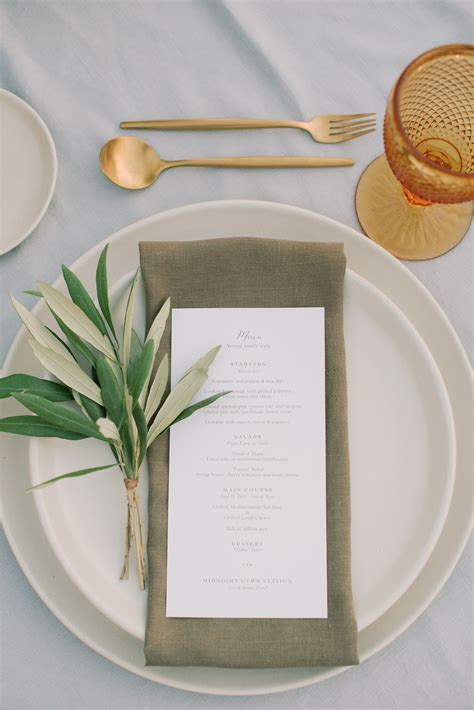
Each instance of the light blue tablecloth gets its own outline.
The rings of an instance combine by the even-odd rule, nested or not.
[[[2,361],[19,325],[6,294],[32,287],[36,278],[55,280],[61,262],[68,264],[107,235],[142,217],[190,202],[235,198],[274,200],[308,208],[358,228],[353,199],[355,184],[365,165],[381,151],[381,131],[342,147],[317,146],[308,135],[295,131],[147,134],[147,138],[166,157],[245,154],[348,154],[357,160],[356,168],[333,171],[222,171],[199,169],[168,172],[151,190],[127,194],[107,182],[98,171],[97,159],[101,143],[119,132],[119,120],[150,117],[251,116],[305,119],[316,113],[376,111],[380,125],[386,99],[394,80],[413,57],[430,47],[450,42],[473,42],[470,2],[356,0],[221,2],[121,2],[112,0],[45,2],[2,0],[2,85],[30,103],[48,123],[58,151],[59,169],[56,193],[44,219],[29,239],[1,260],[1,357]],[[456,710],[471,707],[471,568],[466,554],[437,600],[409,631],[370,661],[334,679],[300,691],[257,698],[225,699],[179,692],[138,678],[103,659],[71,635],[40,601],[25,580],[2,537],[1,546],[3,613],[2,707],[6,709],[187,708],[380,708]],[[441,304],[467,348],[471,341],[472,233],[455,250],[436,260],[408,265]]]

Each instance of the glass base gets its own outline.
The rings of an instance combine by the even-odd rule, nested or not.
[[[368,166],[362,175],[357,186],[355,200],[358,219],[366,235],[400,259],[418,260],[434,258],[450,250],[461,241],[468,229],[472,219],[472,203],[448,204],[434,204],[427,206],[412,205],[406,198],[402,187],[393,174],[384,155],[381,155]]]

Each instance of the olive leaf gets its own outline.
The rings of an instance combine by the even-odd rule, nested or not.
[[[46,326],[46,327],[49,332],[68,352],[72,358],[73,360],[77,362],[77,359],[74,352],[73,351],[71,345],[65,342],[53,329],[48,326]]]
[[[201,358],[185,372],[181,379],[185,377],[194,369],[201,369],[207,371],[210,366],[213,362],[216,356],[222,347],[219,345],[212,349]]]
[[[148,432],[148,446],[165,430],[169,427],[176,418],[191,401],[207,378],[207,372],[199,369],[193,369],[179,381],[170,393],[159,410]]]
[[[130,362],[135,361],[141,354],[143,348],[143,344],[135,329],[132,328],[130,348]]]
[[[167,322],[170,312],[170,298],[168,298],[162,306],[149,329],[146,339],[146,343],[152,341],[154,344],[154,352],[155,356],[158,351],[160,344]],[[149,369],[148,376],[145,378],[139,399],[140,405],[144,408],[146,400],[149,384],[152,372],[152,368]]]
[[[201,400],[186,408],[177,416],[170,426],[171,426],[187,418],[193,414],[200,409],[211,405],[215,402],[222,397],[227,395],[231,393],[231,391],[224,391]]]
[[[37,394],[51,401],[63,401],[72,399],[72,394],[70,389],[62,384],[30,375],[20,374],[14,374],[0,379],[0,399],[12,396],[18,392],[22,393]]]
[[[137,270],[133,278],[128,297],[124,320],[123,343],[123,351],[122,355],[123,359],[123,369],[126,376],[130,360],[131,337],[133,325],[134,310],[138,281],[138,275],[139,271]]]
[[[70,345],[78,351],[89,363],[93,367],[95,364],[96,358],[88,346],[57,316],[54,312],[53,315],[58,325],[66,337]]]
[[[161,403],[167,385],[169,374],[169,361],[168,354],[165,353],[156,372],[155,376],[146,399],[145,413],[146,421],[149,422]]]
[[[47,347],[71,361],[75,359],[61,341],[32,313],[28,310],[11,295],[12,303],[20,318],[29,332],[36,342],[45,347]]]
[[[98,302],[103,315],[115,339],[116,339],[116,335],[114,325],[111,314],[110,309],[108,292],[107,259],[108,243],[102,251],[99,258],[96,271],[96,290]]]
[[[69,360],[49,348],[44,347],[33,340],[30,340],[30,344],[37,358],[46,369],[65,384],[81,394],[83,394],[99,404],[103,404],[100,389],[93,381],[79,366],[74,360]]]
[[[142,407],[137,403],[133,411],[133,416],[137,430],[139,450],[138,449],[139,456],[138,461],[138,465],[141,465],[145,457],[147,448],[147,438],[148,432],[146,419]]]
[[[68,478],[79,477],[98,471],[109,469],[116,466],[118,464],[112,464],[101,466],[88,468],[74,471],[64,474],[55,477],[48,480],[35,485],[26,490],[29,491],[36,490],[47,486],[55,482]]]
[[[135,470],[136,452],[134,442],[134,438],[128,417],[126,417],[120,428],[121,441],[127,477],[133,478]]]
[[[96,367],[96,371],[101,390],[101,397],[107,413],[110,418],[119,428],[125,412],[123,384],[119,382],[108,360],[104,356],[97,357]]]
[[[159,347],[162,336],[165,330],[170,311],[170,298],[167,298],[151,325],[147,335],[147,340],[153,340],[155,347],[155,352],[157,352]]]
[[[87,292],[79,278],[66,266],[62,264],[62,272],[71,300],[78,306],[97,328],[101,334],[108,337],[108,332],[105,324],[99,312],[92,299]]]
[[[17,416],[12,416],[0,419],[0,432],[36,437],[52,437],[73,440],[87,439],[87,435],[65,429],[61,426],[56,426],[46,421],[39,416],[27,415],[21,415]]]
[[[120,443],[120,434],[117,427],[113,421],[107,418],[100,418],[95,422],[101,434],[107,439]]]
[[[126,415],[126,419],[128,422],[129,429],[131,437],[132,446],[135,448],[137,441],[138,433],[135,421],[133,415],[133,411],[134,405],[132,397],[129,392],[127,387],[125,387],[124,390],[125,407]]]
[[[105,439],[100,433],[97,427],[84,415],[64,405],[49,401],[37,395],[25,394],[18,393],[14,395],[14,398],[28,409],[48,423],[60,428],[83,435],[85,437],[93,437],[105,441]]]
[[[97,422],[98,419],[104,417],[106,413],[105,408],[97,403],[86,396],[81,394],[74,393],[74,399],[77,401],[81,408],[89,417],[93,422]]]
[[[97,328],[78,306],[71,301],[55,288],[42,281],[38,281],[38,287],[51,311],[61,319],[74,333],[111,359],[115,359],[115,353],[109,341]]]
[[[216,346],[207,353],[189,368],[171,391],[158,412],[149,430],[148,439],[148,446],[152,443],[156,437],[162,433],[172,425],[174,421],[188,405],[207,378],[208,373],[208,369],[214,360],[221,346]]]
[[[130,376],[128,385],[130,394],[132,398],[134,406],[138,400],[143,389],[147,386],[150,376],[155,354],[155,346],[153,340],[147,340],[138,359],[135,360],[135,365],[130,367],[131,376]]]

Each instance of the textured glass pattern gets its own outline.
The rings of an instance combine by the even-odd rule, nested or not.
[[[445,203],[457,203],[474,199],[474,151],[473,136],[474,114],[474,48],[469,45],[461,46],[457,45],[438,48],[419,57],[403,72],[390,97],[385,118],[384,132],[385,152],[392,170],[405,189],[408,198],[415,204],[425,201]]]

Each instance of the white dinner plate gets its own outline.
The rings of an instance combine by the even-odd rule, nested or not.
[[[449,508],[454,477],[455,455],[455,437],[449,401],[442,378],[427,347],[409,321],[391,301],[363,278],[350,271],[346,275],[344,310],[347,359],[352,500],[352,558],[354,605],[359,630],[364,629],[390,607],[411,584],[426,562],[437,540]],[[118,578],[122,562],[125,493],[120,472],[116,469],[62,483],[34,492],[42,522],[52,547],[75,584],[99,610],[116,624],[139,639],[144,640],[146,616],[146,595],[139,591],[134,573],[126,583]],[[65,472],[113,462],[109,451],[100,441],[88,440],[73,443],[59,439],[30,439],[30,464],[33,485]],[[124,240],[113,246],[125,271],[137,259],[136,245]],[[121,278],[114,294],[118,313],[123,314],[133,272]],[[135,321],[143,325],[145,321],[144,293],[142,288]],[[141,483],[143,518],[146,526],[146,477]],[[81,267],[81,274],[94,272],[94,260],[87,260]],[[116,323],[123,322],[123,315],[116,315]]]
[[[360,658],[365,660],[404,630],[426,607],[445,582],[463,549],[471,526],[470,469],[470,368],[456,335],[432,297],[404,267],[379,247],[349,228],[310,212],[272,203],[229,201],[189,206],[158,215],[131,226],[114,236],[110,253],[110,282],[115,283],[123,273],[122,258],[143,239],[172,239],[240,235],[265,235],[271,237],[344,242],[350,268],[380,289],[402,310],[422,336],[431,351],[448,391],[456,433],[456,472],[452,499],[444,527],[429,560],[409,589],[381,616],[359,634]],[[16,469],[16,476],[2,476],[2,501],[9,500],[3,511],[5,531],[19,562],[36,590],[57,616],[77,635],[98,652],[139,675],[176,687],[208,693],[245,694],[276,692],[310,684],[345,670],[338,668],[263,670],[248,671],[199,668],[153,668],[144,666],[142,643],[101,614],[71,580],[49,544],[32,498],[24,494],[30,476],[27,448],[19,437],[7,437],[5,443],[6,469]],[[410,346],[409,369],[413,358],[418,359],[423,372],[420,387],[426,388],[431,375],[440,411],[446,411],[436,369],[428,376],[430,357],[416,336],[408,335],[410,328],[394,307],[379,298],[374,300],[370,288],[363,285],[360,290],[366,293],[366,306],[370,310],[376,302],[387,319],[387,333],[406,332],[399,342]],[[31,356],[25,344],[25,334],[21,330],[12,346],[5,366],[6,372],[31,370]],[[96,261],[100,245],[76,262],[74,269],[81,277],[88,263]],[[354,480],[353,501],[356,506],[359,493]],[[85,547],[95,545],[91,535],[82,543]],[[388,345],[391,339],[387,335],[387,350],[396,360],[396,354]],[[349,385],[349,396],[358,395]],[[90,287],[92,279],[90,274],[85,280]],[[348,276],[349,291],[353,276]],[[374,440],[365,432],[367,442]],[[390,513],[404,515],[403,510]],[[367,323],[367,334],[373,326]],[[449,424],[445,431],[449,440]],[[127,243],[125,252],[120,246]]]
[[[41,118],[27,103],[14,94],[4,89],[0,89],[0,233],[0,254],[5,254],[24,240],[35,228],[43,216],[51,200],[56,182],[57,168],[57,160],[55,148],[50,132]]]

